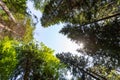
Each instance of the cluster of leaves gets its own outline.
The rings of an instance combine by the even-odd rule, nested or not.
[[[60,62],[53,54],[54,51],[49,48],[42,43],[38,44],[33,43],[35,42],[27,43],[20,43],[16,41],[12,40],[9,40],[8,38],[4,38],[6,39],[0,41],[0,71],[1,71],[0,75],[0,79],[4,80],[13,79],[11,80],[22,79],[27,80],[31,79],[36,80],[45,80],[45,79],[49,80],[58,79],[59,75],[59,70],[61,65]]]
[[[11,75],[15,68],[18,60],[17,61],[17,56],[15,48],[15,46],[17,43],[17,42],[10,40],[8,40],[7,38],[1,41],[0,42],[0,79],[3,80],[8,80],[8,79]]]

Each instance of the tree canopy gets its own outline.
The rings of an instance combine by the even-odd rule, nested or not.
[[[58,79],[61,73],[58,71],[63,68],[63,64],[60,63],[59,59],[54,56],[54,50],[53,50],[50,48],[49,48],[42,43],[35,42],[33,39],[33,34],[34,26],[31,26],[31,18],[29,14],[29,13],[26,12],[27,7],[26,4],[26,0],[21,0],[23,1],[17,0],[0,0],[0,36],[1,34],[0,41],[0,80],[16,80],[20,79],[25,80],[45,80],[45,79],[49,80]]]
[[[119,8],[120,0],[96,0],[98,1],[94,0],[51,0],[45,7],[42,18],[41,19],[42,25],[45,27],[47,27],[51,25],[57,24],[61,22],[65,24],[65,26],[59,32],[63,34],[68,36],[67,37],[74,41],[78,44],[83,43],[85,48],[81,49],[76,50],[81,53],[85,54],[93,58],[93,62],[94,66],[103,66],[108,69],[113,70],[115,70],[120,67],[120,59],[119,61],[120,54],[119,56],[120,50],[120,24],[120,10]],[[73,57],[66,56],[65,60],[62,55],[62,57],[60,59],[65,61],[63,61],[65,64],[66,59],[66,58],[69,59]],[[70,64],[71,62],[68,60],[66,63],[66,64]]]
[[[57,57],[54,56],[54,51],[46,46],[42,43],[36,43],[33,39],[33,34],[34,26],[31,21],[31,14],[26,10],[28,9],[26,4],[27,0],[0,0],[0,80],[37,80],[53,80],[60,79],[65,80],[62,78],[64,70],[69,70],[73,76],[73,80],[75,79],[82,80],[95,80],[93,79],[100,80],[120,80],[120,74],[119,72],[120,68],[120,37],[120,0],[28,0],[33,2],[35,9],[42,11],[42,18],[40,19],[42,26],[47,27],[55,24],[62,23],[66,25],[59,32],[65,35],[72,40],[79,44],[83,43],[85,47],[77,49],[77,51],[85,56],[77,56],[79,55],[74,56],[70,53],[64,53],[56,54]],[[35,14],[35,18],[37,18]]]
[[[61,69],[62,68],[62,64],[60,64],[59,58],[58,60],[53,54],[54,51],[46,46],[42,43],[38,44],[33,43],[35,42],[27,43],[22,43],[6,38],[5,39],[0,41],[0,71],[1,71],[0,75],[0,79],[2,80],[6,80],[10,79],[14,80],[19,79],[30,80],[28,79],[37,80],[43,80],[47,79],[49,80],[58,79],[59,77],[59,69]],[[61,65],[61,68],[60,67]]]
[[[68,23],[69,22],[75,24],[85,25],[96,22],[108,19],[112,19],[110,18],[120,15],[119,10],[119,5],[120,1],[118,0],[110,1],[112,0],[97,0],[99,1],[92,0],[94,1],[88,0],[60,0],[51,0],[46,6],[43,13],[42,19],[41,19],[43,26],[47,26],[55,24],[60,22],[64,22]]]

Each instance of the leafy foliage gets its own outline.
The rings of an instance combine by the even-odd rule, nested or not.
[[[60,32],[73,40],[78,44],[82,42],[84,43],[85,47],[82,49],[78,49],[78,52],[81,52],[86,54],[92,57],[93,61],[92,63],[93,65],[92,67],[88,67],[90,64],[89,60],[87,60],[84,56],[80,57],[62,53],[63,54],[58,54],[57,56],[63,63],[67,64],[69,69],[72,70],[73,75],[77,77],[79,79],[93,79],[93,78],[98,80],[102,79],[115,80],[120,80],[120,76],[115,69],[119,68],[120,64],[119,54],[120,52],[120,18],[119,19],[120,11],[119,7],[120,3],[120,0],[96,0],[98,1],[92,0],[32,0],[30,1],[34,1],[34,5],[36,9],[40,9],[43,13],[42,20],[41,18],[42,24],[45,28],[46,27],[62,22],[66,24],[66,26],[64,26]],[[51,80],[58,79],[60,74],[59,72],[61,67],[60,61],[54,56],[52,55],[54,51],[49,48],[42,43],[40,45],[33,43],[35,42],[30,42],[33,38],[32,33],[35,27],[31,27],[30,20],[29,16],[27,16],[26,11],[26,0],[2,0],[2,1],[8,8],[15,18],[16,20],[17,18],[17,23],[10,21],[10,17],[2,7],[0,9],[0,28],[0,36],[1,40],[2,39],[4,40],[0,41],[0,79],[6,80],[10,79],[14,80],[20,78],[18,79],[30,80],[28,79],[39,80],[46,80],[44,79]],[[6,39],[8,38],[4,39],[3,38],[7,35],[11,38],[17,39],[20,41],[25,41],[23,42],[17,42],[12,40]]]
[[[27,20],[25,26],[24,24],[25,30],[25,32],[24,33],[22,37],[22,41],[27,43],[31,41],[32,39],[33,41],[33,32],[35,28],[34,26],[30,26],[31,22],[30,24],[30,20],[31,19]],[[24,31],[24,30],[21,30],[21,34],[20,32],[21,35],[23,32],[22,31]]]
[[[115,68],[119,67],[120,63],[119,61],[120,61],[119,59],[120,55],[119,56],[120,50],[119,52],[120,47],[119,44],[120,40],[119,39],[120,35],[119,30],[120,30],[119,25],[120,27],[119,23],[119,19],[116,19],[116,20],[106,25],[102,26],[97,24],[97,23],[94,25],[91,24],[90,26],[83,26],[79,27],[81,26],[72,25],[68,25],[61,30],[60,32],[67,36],[78,43],[78,44],[82,42],[83,42],[84,46],[85,45],[84,49],[78,49],[79,52],[84,52],[93,57],[94,59],[94,63],[95,61],[96,65],[100,64],[105,66]]]
[[[91,70],[91,71],[95,73],[99,74],[106,77],[107,79],[108,80],[119,80],[120,78],[120,74],[115,70],[113,70],[109,71],[109,69],[103,66],[95,66],[89,69]]]
[[[96,22],[100,20],[101,21],[103,17],[103,21],[104,19],[104,18],[108,17],[109,18],[109,20],[104,20],[107,21],[112,20],[109,17],[110,16],[116,14],[118,12],[119,14],[119,5],[118,0],[110,1],[112,0],[97,0],[99,1],[92,0],[94,1],[88,0],[69,0],[71,1],[67,0],[51,0],[45,7],[41,21],[42,21],[42,25],[46,27],[52,25],[56,24],[60,22],[70,23],[75,24],[85,25],[91,23]]]
[[[32,41],[33,37],[32,33],[34,29],[34,27],[31,27],[30,18],[31,17],[27,15],[30,13],[26,14],[26,0],[21,0],[23,1],[17,0],[4,0],[0,2],[5,5],[0,5],[1,6],[0,11],[0,27],[2,27],[0,32],[1,36],[0,47],[0,72],[1,70],[0,76],[0,80],[7,80],[9,79],[14,80],[18,79],[29,80],[46,80],[44,79],[51,80],[58,79],[60,74],[62,74],[58,71],[62,68],[62,65],[58,59],[53,55],[54,51],[46,46],[42,43],[40,44],[36,44],[36,43]],[[11,16],[16,19],[16,22],[13,21],[9,19]],[[6,36],[10,37],[4,39],[5,35]],[[16,39],[19,41],[15,41],[11,39]],[[7,8],[4,8],[5,7]],[[10,14],[12,15],[9,15]]]
[[[61,54],[57,54],[57,56],[60,60],[61,62],[67,64],[67,67],[71,73],[71,75],[74,75],[73,78],[76,77],[77,79],[84,80],[90,80],[88,79],[93,80],[93,79],[98,80],[119,80],[120,76],[120,75],[117,71],[117,70],[112,69],[114,70],[112,70],[107,67],[101,65],[97,65],[97,67],[94,62],[93,64],[93,62],[89,60],[89,56],[87,59],[87,57],[85,58],[84,56],[80,56],[74,55],[70,53],[59,53]]]
[[[34,4],[35,9],[40,10],[42,12],[43,12],[45,7],[50,1],[51,0],[29,0],[32,1]]]
[[[119,61],[120,54],[119,56],[120,50],[120,28],[120,21],[119,16],[120,14],[119,3],[120,5],[119,0],[113,0],[115,1],[109,0],[96,0],[98,1],[92,0],[51,0],[46,6],[44,10],[43,15],[41,20],[44,27],[48,27],[48,26],[56,24],[60,22],[62,22],[66,24],[62,29],[60,32],[61,33],[65,35],[67,35],[67,37],[74,41],[78,44],[82,43],[84,44],[84,48],[82,49],[78,49],[78,52],[81,52],[86,54],[92,57],[94,65],[98,66],[101,65],[111,70],[116,70],[120,65],[120,59]],[[69,56],[68,57],[69,59]]]
[[[15,80],[19,78],[20,79],[29,80],[27,79],[39,80],[50,79],[48,80],[58,79],[60,74],[58,70],[62,68],[62,63],[61,65],[59,59],[56,58],[53,54],[54,51],[46,46],[42,43],[38,44],[40,45],[33,43],[35,42],[27,43],[20,43],[16,41],[5,38],[5,39],[0,41],[0,71],[1,71],[0,75],[0,79],[5,80],[6,80],[10,79]]]
[[[26,12],[26,1],[28,0],[2,0],[8,7],[12,13],[16,13],[23,14]]]
[[[8,80],[15,68],[18,61],[16,57],[17,57],[16,51],[15,48],[16,43],[17,45],[16,41],[10,40],[7,38],[3,39],[5,40],[0,41],[0,80]]]
[[[21,46],[19,46],[15,49],[18,49],[16,50],[18,54],[18,59],[19,63],[18,61],[17,67],[14,73],[13,79],[18,77],[20,75],[22,76],[18,78],[26,80],[31,79],[35,80],[42,79],[47,79],[51,80],[59,78],[58,77],[58,70],[60,65],[59,64],[59,60],[55,57],[53,55],[53,50],[52,50],[46,46],[42,43],[39,45],[37,45],[33,43],[28,43],[30,44],[21,44]]]

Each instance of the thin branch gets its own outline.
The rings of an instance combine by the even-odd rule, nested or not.
[[[89,72],[88,72],[83,69],[78,67],[78,68],[81,72],[82,70],[84,74],[85,73],[90,76],[97,80],[101,80],[99,78]]]
[[[75,66],[81,71],[82,71],[92,77],[98,80],[102,80],[101,79],[103,80],[107,80],[105,77],[101,76],[96,73],[91,72],[87,71],[82,68],[79,67],[79,66],[72,64]]]
[[[16,21],[14,17],[11,12],[10,12],[8,8],[5,4],[5,3],[0,0],[0,5],[2,8],[10,18],[12,22],[13,21],[15,24],[16,22]]]
[[[105,80],[108,80],[106,78],[100,75],[99,75],[95,72],[87,70],[88,71],[97,76]]]
[[[120,16],[120,11],[119,13],[113,14],[113,15],[102,18],[91,22],[83,24],[84,25],[80,25],[80,26],[84,26],[90,24],[104,20],[105,20],[118,16]]]
[[[71,61],[74,61],[74,58],[72,58],[72,60],[66,57],[68,55],[65,55],[65,54],[60,54],[60,55],[57,55],[57,58],[59,58],[61,61],[62,62],[69,65],[69,66],[72,66],[76,68],[78,68],[79,71],[81,71],[81,72],[86,74],[97,80],[107,80],[106,78],[96,73],[93,73],[93,72],[89,71],[87,69],[86,70],[83,68],[80,67],[79,64],[78,64],[77,63],[75,64],[74,62]],[[69,62],[68,61],[70,61],[70,64],[68,64]],[[73,57],[71,55],[69,57]],[[67,61],[66,61],[67,60]]]

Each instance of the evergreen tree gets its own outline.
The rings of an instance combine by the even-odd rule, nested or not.
[[[78,49],[78,52],[81,52],[86,54],[92,57],[94,66],[102,66],[108,69],[109,70],[115,70],[115,72],[118,67],[119,69],[120,63],[120,59],[119,61],[120,54],[119,56],[120,50],[120,38],[120,27],[120,18],[119,20],[120,12],[119,6],[120,2],[119,0],[113,0],[115,1],[109,0],[67,0],[51,0],[46,6],[44,10],[43,15],[41,20],[44,27],[47,27],[51,25],[57,24],[61,22],[65,24],[65,25],[60,32],[61,33],[65,35],[67,35],[67,37],[79,44],[82,42],[84,44],[84,48],[82,49]],[[69,62],[65,64],[69,64],[71,62]],[[68,55],[67,57],[69,58]],[[97,71],[99,72],[99,70]],[[97,73],[99,74],[101,73]],[[62,58],[61,59],[62,61]]]

